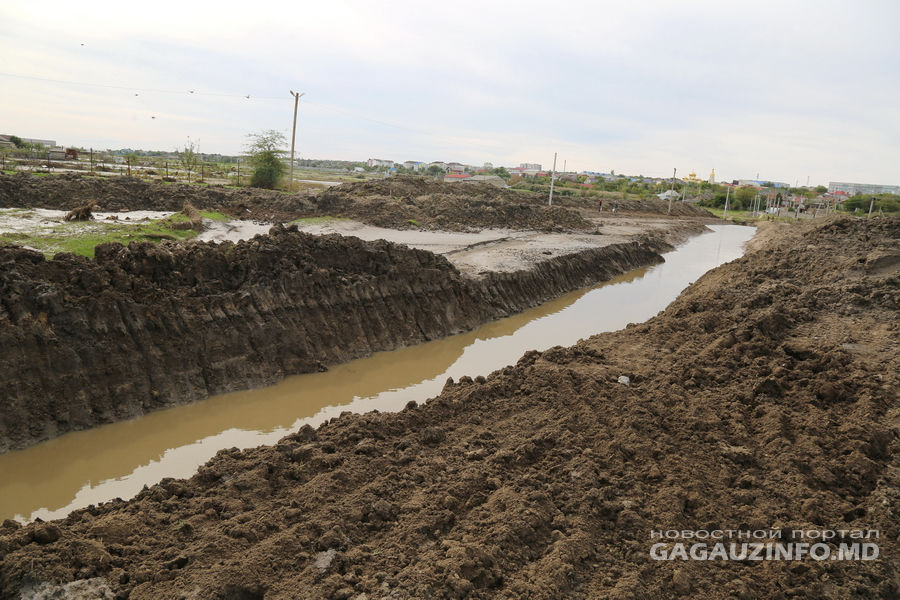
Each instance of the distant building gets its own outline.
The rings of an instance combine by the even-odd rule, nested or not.
[[[662,193],[656,195],[662,200],[668,201],[671,200],[676,200],[680,198],[680,194],[672,190],[668,190]]]
[[[379,159],[373,158],[367,159],[367,166],[376,168],[383,167],[392,168],[394,165],[394,161],[390,160]]]
[[[844,192],[851,196],[859,194],[867,195],[880,194],[895,194],[900,195],[900,186],[894,185],[865,184],[861,183],[830,182],[828,188],[828,192],[832,193],[839,192]]]
[[[446,165],[446,169],[451,173],[465,173],[466,169],[465,165],[457,162],[451,162]]]
[[[743,179],[739,180],[735,180],[731,183],[738,186],[748,186],[760,188],[764,187],[785,188],[789,188],[790,184],[783,182],[778,182],[767,180],[757,179],[759,180],[748,180]]]
[[[426,168],[426,163],[419,161],[406,161],[401,164],[404,168],[416,171],[422,170],[422,169]]]
[[[541,171],[541,165],[536,163],[522,163],[517,167],[509,168],[508,171],[511,174],[524,175],[531,176],[539,174]]]
[[[428,168],[435,166],[445,171],[447,170],[447,164],[441,161],[435,161],[428,164],[427,167]]]
[[[50,148],[56,147],[57,145],[55,140],[48,140],[32,138],[26,138],[19,136],[22,141],[26,143],[35,144],[43,146]],[[13,137],[13,134],[2,134],[0,137],[0,141],[9,142],[11,137]]]
[[[449,173],[444,176],[443,182],[454,182],[463,180],[471,178],[472,176],[467,174],[459,173]]]
[[[485,162],[483,165],[482,169],[485,171],[491,171],[495,168],[491,162]]]
[[[508,187],[506,181],[502,178],[496,175],[476,175],[467,177],[455,179],[457,181],[461,181],[465,183],[487,183],[500,188],[504,188]]]
[[[710,174],[708,181],[708,183],[713,184],[717,183],[716,182],[716,177],[714,168],[713,168]]]

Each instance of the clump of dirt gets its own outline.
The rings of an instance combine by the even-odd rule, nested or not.
[[[88,221],[94,218],[93,215],[93,210],[96,204],[96,200],[90,200],[87,204],[72,210],[65,215],[64,219],[66,222],[75,221]]]
[[[487,376],[449,381],[440,397],[397,414],[345,414],[315,430],[305,427],[271,447],[222,450],[190,480],[163,480],[135,498],[80,510],[55,524],[5,525],[0,534],[0,594],[13,597],[25,586],[85,581],[105,582],[120,598],[174,597],[188,589],[198,598],[307,596],[326,598],[797,598],[897,598],[900,520],[895,500],[900,494],[900,412],[897,405],[900,272],[892,256],[900,255],[899,219],[836,219],[793,227],[762,248],[705,275],[656,319],[618,332],[596,336],[574,346],[527,353],[518,363]],[[879,530],[877,561],[657,561],[650,558],[651,531],[711,530]]]
[[[184,206],[180,214],[188,219],[185,221],[170,221],[169,226],[171,229],[180,230],[188,230],[203,231],[204,227],[203,218],[199,210],[198,210],[189,202],[185,202]]]

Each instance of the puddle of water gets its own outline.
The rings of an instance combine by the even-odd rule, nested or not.
[[[140,224],[148,221],[166,218],[172,215],[173,211],[131,211],[122,213],[100,212],[94,212],[94,221],[65,223],[64,218],[68,211],[38,208],[32,209],[16,209],[0,209],[0,233],[25,233],[36,235],[62,225],[69,227],[82,227],[87,224],[106,222],[116,222],[116,224]]]
[[[422,401],[438,394],[448,377],[484,375],[515,362],[528,350],[570,345],[595,333],[620,329],[631,322],[642,322],[666,307],[688,285],[710,269],[740,256],[754,228],[724,225],[691,240],[666,256],[666,264],[638,269],[590,289],[576,291],[515,316],[489,323],[471,332],[338,365],[327,372],[294,376],[272,387],[217,396],[201,402],[152,413],[141,418],[68,434],[25,450],[0,454],[0,518],[24,520],[61,518],[74,509],[120,497],[128,498],[164,477],[188,477],[220,449],[271,444],[302,424],[316,425],[345,411],[401,410],[409,400]]]

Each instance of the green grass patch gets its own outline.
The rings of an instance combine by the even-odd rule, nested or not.
[[[767,220],[786,221],[796,221],[793,211],[786,215],[775,217],[764,212],[759,213],[754,216],[753,211],[741,210],[733,210],[729,208],[726,215],[728,220],[736,219],[742,221]],[[719,218],[723,218],[724,208],[702,207]]]
[[[330,222],[347,221],[351,219],[341,217],[329,216],[319,216],[315,217],[299,218],[292,221],[288,224],[296,224],[301,226],[326,224]]]
[[[130,224],[102,221],[61,223],[51,228],[30,233],[15,232],[11,233],[0,233],[0,243],[8,243],[22,245],[37,249],[49,257],[61,252],[68,252],[88,257],[93,257],[95,247],[101,243],[118,242],[126,245],[133,241],[158,243],[165,240],[176,241],[183,241],[197,236],[199,232],[191,230],[172,230],[167,224],[177,220],[172,217],[144,223]]]
[[[232,217],[216,211],[200,211],[201,216],[204,218],[216,221],[227,221],[232,219]]]

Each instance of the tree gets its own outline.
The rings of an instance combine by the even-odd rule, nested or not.
[[[21,149],[25,147],[25,143],[20,137],[13,135],[9,136],[9,141],[14,144],[17,149]]]
[[[815,192],[818,194],[822,194],[826,193],[829,189],[825,186],[823,185],[819,185],[815,187]]]
[[[500,177],[505,180],[509,180],[511,176],[506,168],[501,166],[493,169],[491,173]]]
[[[191,178],[191,173],[196,167],[199,161],[199,157],[196,151],[196,144],[188,138],[188,141],[182,150],[175,150],[180,164],[188,173],[188,182]]]
[[[740,187],[735,193],[732,208],[737,210],[750,207],[757,193],[755,189],[750,187]]]
[[[250,185],[257,188],[273,189],[285,173],[286,167],[283,161],[283,157],[286,152],[282,147],[287,144],[285,136],[276,130],[267,130],[260,133],[248,135],[249,141],[246,148],[248,157],[254,169]]]
[[[427,174],[436,177],[441,175],[445,172],[440,166],[436,165],[430,165],[426,171]]]

